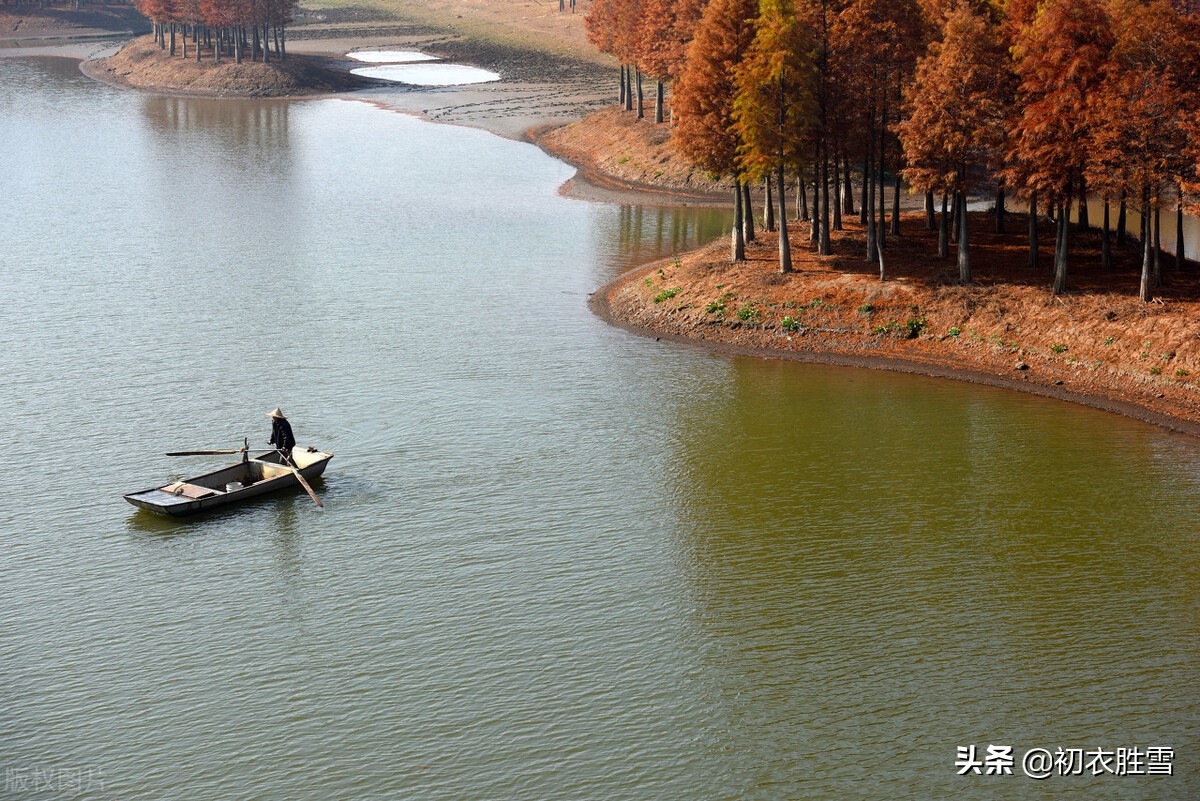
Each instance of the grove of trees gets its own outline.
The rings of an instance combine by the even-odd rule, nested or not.
[[[1005,230],[1005,197],[1016,196],[1029,206],[1029,263],[1037,267],[1039,219],[1054,220],[1053,289],[1066,291],[1072,227],[1091,227],[1085,198],[1103,200],[1102,260],[1111,265],[1111,238],[1124,242],[1127,211],[1141,215],[1142,270],[1139,295],[1147,301],[1161,281],[1160,216],[1200,206],[1200,16],[1187,0],[809,0],[594,0],[586,22],[590,42],[622,63],[618,98],[625,109],[644,117],[643,80],[656,81],[655,122],[671,125],[677,151],[700,170],[730,178],[736,190],[732,258],[744,259],[744,239],[751,234],[748,185],[766,181],[768,202],[787,220],[783,188],[796,186],[800,214],[811,221],[810,236],[819,254],[831,253],[830,234],[855,212],[855,183],[861,188],[857,212],[865,230],[865,259],[883,269],[887,238],[900,234],[901,178],[925,200],[925,226],[938,231],[938,255],[948,258],[950,241],[956,243],[958,274],[963,284],[972,281],[967,199],[986,192],[995,198],[995,230]],[[783,224],[780,239],[780,270],[791,270],[790,244]],[[1175,263],[1184,264],[1181,224]]]
[[[241,63],[247,50],[251,60],[286,60],[285,26],[292,21],[298,0],[134,0],[137,9],[153,23],[155,41],[173,56],[177,53],[177,34],[183,59],[189,58],[189,39],[192,44],[192,54],[198,62],[206,50],[219,63],[223,55]]]

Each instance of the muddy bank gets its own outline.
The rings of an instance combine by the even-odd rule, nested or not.
[[[39,40],[65,38],[86,38],[116,35],[134,35],[149,31],[151,27],[149,22],[131,6],[88,6],[80,10],[63,7],[38,8],[31,4],[19,10],[11,7],[0,9],[0,41],[9,42],[17,41],[34,43]]]
[[[835,256],[820,257],[808,251],[807,226],[792,225],[797,272],[779,273],[775,234],[761,234],[742,264],[731,264],[726,241],[630,272],[595,293],[589,305],[603,319],[639,334],[698,344],[720,352],[904,371],[998,386],[1072,401],[1116,412],[1177,431],[1200,435],[1200,278],[1193,269],[1173,275],[1155,303],[1143,304],[1134,297],[1136,246],[1123,249],[1111,274],[1096,269],[1098,233],[1082,234],[1075,254],[1076,288],[1065,296],[1052,296],[1042,270],[1024,272],[1019,234],[991,234],[990,218],[980,214],[971,227],[977,250],[976,284],[964,288],[953,283],[952,263],[937,260],[935,241],[917,215],[905,219],[903,241],[893,240],[889,280],[879,281],[877,265],[866,265],[857,249],[866,246],[856,219],[834,239]]]

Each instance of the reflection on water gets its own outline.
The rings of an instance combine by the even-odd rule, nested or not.
[[[1200,542],[1193,519],[1200,497],[1197,443],[1098,412],[994,390],[911,377],[727,358],[626,335],[589,315],[586,294],[631,264],[681,251],[724,230],[729,211],[586,204],[556,194],[573,171],[530,146],[338,99],[281,103],[156,100],[0,59],[0,280],[1,421],[13,470],[0,476],[0,555],[6,602],[0,633],[1,755],[12,764],[103,765],[106,797],[491,800],[836,799],[998,799],[998,781],[954,782],[954,746],[991,741],[1023,747],[1173,745],[1181,757],[1172,784],[1072,778],[1020,785],[1016,797],[1109,800],[1200,797],[1200,739],[1188,714],[1200,706]],[[266,439],[265,411],[282,404],[301,440],[339,453],[318,491],[324,511],[300,491],[186,522],[159,520],[132,509],[120,494],[198,471],[161,453]]]
[[[177,155],[200,146],[234,160],[233,168],[258,170],[275,177],[290,170],[292,165],[291,134],[289,120],[293,107],[292,103],[286,101],[237,99],[233,100],[145,95],[140,98],[141,110],[151,132],[155,134],[154,142],[166,151],[165,156]]]

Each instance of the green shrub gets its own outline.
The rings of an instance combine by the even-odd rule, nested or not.
[[[655,303],[659,303],[672,298],[682,291],[682,287],[676,287],[676,288],[665,290],[661,292],[653,298]]]
[[[1064,353],[1069,349],[1065,344],[1058,343],[1051,346],[1051,351],[1055,353],[1060,355]]]
[[[785,316],[781,321],[781,327],[790,332],[797,332],[800,328],[800,323],[797,319],[790,316]]]

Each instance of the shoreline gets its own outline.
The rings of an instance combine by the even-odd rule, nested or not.
[[[1200,394],[1192,382],[1156,380],[1121,370],[1129,365],[1119,362],[1103,376],[1079,381],[1081,362],[1060,364],[1040,353],[1036,362],[1022,346],[1003,354],[964,354],[945,344],[945,334],[933,344],[927,336],[923,349],[905,349],[906,343],[872,341],[864,332],[835,327],[824,333],[815,326],[782,344],[770,325],[702,324],[655,306],[641,286],[668,268],[682,267],[679,259],[719,261],[726,246],[720,241],[669,261],[637,266],[596,290],[588,299],[589,309],[605,322],[640,336],[700,347],[714,353],[883,370],[956,380],[1054,398],[1118,414],[1182,434],[1200,437]],[[532,142],[549,155],[575,167],[577,172],[558,191],[580,199],[597,202],[728,206],[724,191],[710,186],[701,192],[637,181],[604,167],[602,151],[566,147],[555,137],[599,107],[598,117],[612,109],[609,93],[584,84],[596,75],[576,76],[575,93],[549,112],[543,106],[546,88],[582,64],[567,55],[479,40],[467,35],[416,28],[408,35],[303,37],[292,42],[292,52],[334,63],[332,47],[354,43],[352,49],[375,47],[432,48],[451,43],[459,61],[485,63],[490,59],[516,59],[527,73],[557,62],[559,68],[542,80],[477,87],[399,89],[375,84],[301,95],[306,98],[352,96],[432,121],[482,128],[505,137]],[[90,78],[120,88],[165,95],[230,98],[219,93],[136,86],[113,78],[83,52],[91,39],[123,35],[115,31],[109,34],[89,32],[77,38],[81,71]],[[814,259],[798,231],[793,234],[798,274],[806,278],[792,290],[816,292],[828,283],[829,275],[818,275],[802,262]],[[1169,340],[1171,368],[1184,375],[1200,374],[1200,359],[1193,368],[1189,353],[1178,354],[1185,346]],[[901,286],[923,298],[939,288],[902,279],[863,288],[869,295],[879,287]],[[674,282],[684,294],[703,291],[680,276]],[[1200,320],[1186,319],[1189,338],[1200,337]],[[1033,369],[1013,370],[1012,358],[1029,360]],[[662,128],[643,121],[634,125],[644,132]],[[46,34],[46,39],[69,38],[70,32]],[[974,285],[963,292],[985,291]]]
[[[746,346],[731,342],[692,337],[640,324],[616,311],[612,297],[618,290],[645,278],[661,261],[634,268],[599,288],[587,300],[588,309],[607,324],[644,338],[695,347],[719,355],[776,360],[902,373],[976,384],[1069,402],[1120,415],[1179,434],[1200,437],[1200,422],[1150,409],[1140,404],[1100,394],[1082,393],[1056,386],[1016,379],[997,373],[899,357],[855,354],[837,349],[802,351]]]

